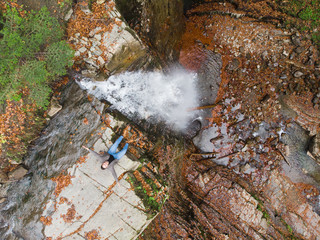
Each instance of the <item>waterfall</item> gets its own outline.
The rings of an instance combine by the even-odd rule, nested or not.
[[[197,74],[180,69],[176,69],[167,74],[160,72],[127,72],[112,76],[105,81],[93,81],[89,78],[85,78],[77,81],[81,88],[96,96],[97,98],[106,100],[112,104],[112,108],[116,109],[130,118],[137,119],[144,119],[153,123],[163,121],[175,130],[183,131],[194,114],[190,109],[198,106],[198,97],[196,89],[197,78]]]

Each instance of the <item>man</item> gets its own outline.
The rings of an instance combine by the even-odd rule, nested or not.
[[[101,154],[98,153],[90,149],[85,146],[82,146],[82,147],[90,152],[102,163],[101,168],[103,170],[107,169],[110,170],[113,176],[119,185],[119,183],[118,178],[114,168],[115,164],[124,156],[128,148],[128,143],[125,144],[124,148],[120,151],[116,153],[117,148],[123,138],[123,136],[120,136],[110,148],[108,151],[109,152],[104,152]]]

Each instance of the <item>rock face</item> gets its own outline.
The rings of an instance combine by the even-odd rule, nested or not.
[[[92,107],[86,96],[75,83],[68,85],[61,97],[61,102],[64,108],[53,117],[43,134],[37,141],[29,156],[25,159],[25,163],[29,168],[30,174],[19,181],[11,184],[7,192],[8,199],[0,207],[1,215],[0,219],[1,226],[0,235],[6,239],[15,239],[13,234],[10,229],[27,239],[43,239],[42,229],[43,225],[39,220],[43,210],[40,206],[46,204],[46,200],[48,196],[55,188],[55,184],[50,179],[61,172],[74,164],[80,156],[79,150],[85,138],[91,134],[100,124],[100,119],[96,112]],[[96,109],[102,111],[104,106],[101,102],[96,102]],[[93,140],[88,140],[89,145]],[[82,122],[86,119],[85,124]],[[22,168],[20,171],[25,172]],[[18,224],[10,224],[14,222]]]
[[[221,75],[222,61],[221,56],[210,51],[206,51],[206,59],[198,71],[199,79],[197,89],[198,93],[200,96],[200,105],[203,106],[209,105],[214,103],[216,99],[220,84],[221,80],[220,73]]]
[[[149,151],[155,147],[138,129],[122,116],[119,120],[116,113],[107,113],[105,105],[92,96],[88,96],[73,82],[68,85],[61,96],[62,110],[58,113],[52,119],[25,162],[30,168],[28,176],[23,178],[27,171],[22,167],[10,172],[9,180],[21,180],[10,185],[0,188],[0,234],[3,239],[17,239],[17,235],[26,239],[44,239],[51,237],[56,240],[59,236],[75,238],[92,234],[105,238],[115,235],[120,239],[129,239],[137,237],[159,211],[167,198],[167,190],[166,185],[159,175],[159,171],[147,156]],[[123,142],[128,142],[130,146],[127,155],[123,157],[115,169],[120,181],[120,186],[116,184],[111,172],[101,170],[101,163],[81,148],[82,144],[94,148],[95,152],[104,151],[110,147],[119,135],[125,136]]]
[[[187,69],[198,70],[205,58],[203,49],[220,53],[222,61],[221,82],[218,95],[223,97],[211,107],[208,125],[193,139],[200,151],[191,154],[187,154],[179,161],[167,166],[173,183],[170,196],[161,213],[146,230],[144,239],[289,239],[293,238],[304,239],[319,239],[320,220],[319,197],[320,184],[319,165],[307,154],[309,134],[313,135],[319,133],[318,110],[311,102],[312,96],[319,86],[304,85],[302,81],[313,74],[314,67],[305,67],[304,63],[307,59],[304,54],[311,44],[298,34],[290,33],[283,29],[276,29],[270,24],[253,24],[255,18],[263,19],[261,10],[267,8],[267,1],[243,1],[227,1],[223,4],[206,2],[190,11],[180,57]],[[284,101],[290,106],[292,115],[288,114],[289,110],[279,103],[278,93],[287,88]],[[190,48],[190,40],[196,43]],[[267,15],[273,11],[270,7]],[[315,52],[311,51],[310,55],[314,56]],[[270,21],[278,21],[278,17]],[[181,166],[177,171],[176,165]],[[223,92],[224,85],[227,90]]]
[[[315,158],[319,165],[320,163],[320,137],[318,133],[317,135],[316,135],[312,138],[309,146],[309,150]]]
[[[115,74],[122,71],[142,68],[148,68],[149,65],[157,65],[151,56],[147,53],[147,49],[138,36],[121,18],[120,12],[116,9],[114,1],[110,1],[98,3],[94,2],[92,6],[92,11],[84,13],[81,8],[81,4],[76,5],[73,16],[68,24],[68,32],[69,40],[75,51],[75,58],[77,64],[85,63],[86,67],[83,74],[89,77],[94,77],[101,71],[107,76],[111,74]],[[91,30],[87,32],[87,29],[80,27],[83,25],[89,25]],[[91,18],[92,20],[87,20]]]
[[[165,64],[176,61],[179,55],[178,46],[181,37],[184,30],[183,1],[179,0],[172,1],[168,0],[153,0],[149,1],[143,0],[142,1],[136,0],[132,0],[128,1],[124,0],[116,0],[117,6],[120,12],[129,24],[139,35],[147,45],[150,45],[156,55],[163,60],[162,64]]]

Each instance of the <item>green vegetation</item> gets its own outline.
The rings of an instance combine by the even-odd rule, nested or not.
[[[142,182],[138,181],[134,175],[130,174],[128,178],[128,179],[134,188],[134,190],[137,195],[142,200],[146,210],[149,216],[149,218],[151,218],[157,214],[161,209],[167,198],[166,194],[163,193],[163,189],[159,189],[156,185],[153,180],[146,177],[144,178],[146,183],[152,188],[152,196],[147,195],[147,191],[143,186]],[[159,198],[159,195],[161,195],[163,194],[163,198]]]
[[[7,5],[6,9],[2,14],[0,36],[0,96],[0,105],[7,99],[14,100],[18,100],[21,98],[18,93],[20,89],[27,87],[30,91],[29,98],[36,102],[37,106],[46,108],[51,90],[49,83],[57,76],[66,74],[66,67],[70,67],[72,64],[73,51],[66,42],[61,40],[63,36],[63,31],[59,24],[57,19],[50,16],[49,12],[45,7],[36,13],[32,11],[21,16],[17,9]]]
[[[298,238],[294,236],[293,230],[291,226],[281,217],[280,220],[286,228],[289,233],[289,236],[285,236],[289,239],[294,240],[298,239]]]
[[[312,41],[320,47],[320,28],[319,30],[320,24],[320,0],[293,0],[281,5],[281,1],[279,1],[282,10],[287,14],[293,18],[286,21],[286,25],[290,27],[294,26],[298,28],[298,29],[302,31],[306,31],[310,32],[312,36]],[[314,30],[317,29],[317,31]]]
[[[257,199],[258,204],[257,205],[257,209],[262,212],[263,216],[263,218],[265,218],[269,224],[270,218],[270,216],[263,204],[262,200],[258,198],[255,194],[251,193],[251,195],[256,201]]]
[[[263,219],[264,217],[267,221],[268,223],[270,219],[270,216],[264,207],[263,208],[262,202],[259,202],[257,206],[257,209],[262,212],[263,216]]]
[[[72,2],[72,0],[65,0],[58,2],[58,3],[60,7],[61,8],[62,8],[67,5],[70,5]]]

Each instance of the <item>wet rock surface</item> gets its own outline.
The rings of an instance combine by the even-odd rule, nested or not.
[[[206,59],[198,71],[198,78],[199,78],[197,86],[197,90],[199,94],[200,102],[200,106],[204,106],[212,104],[214,104],[220,85],[221,79],[220,75],[221,73],[222,63],[221,56],[210,51],[209,51],[207,52],[206,53]]]
[[[1,186],[0,191],[1,211],[0,234],[5,239],[18,239],[18,236],[22,236],[26,239],[40,239],[65,237],[70,238],[84,237],[94,230],[101,237],[126,239],[138,236],[157,213],[167,198],[167,190],[165,182],[160,177],[156,166],[149,162],[146,152],[155,147],[136,127],[130,125],[130,121],[121,116],[122,120],[105,113],[104,104],[99,101],[92,96],[87,96],[74,82],[69,84],[63,92],[60,102],[63,108],[59,113],[55,115],[45,130],[45,134],[40,137],[26,162],[30,169],[27,177],[21,178],[27,171],[23,168],[18,168],[10,173],[9,179],[21,180],[10,185]],[[117,185],[110,171],[101,171],[100,164],[93,156],[82,150],[81,145],[93,146],[97,152],[107,150],[121,133],[130,145],[128,153],[115,168],[119,178],[120,186]],[[112,224],[105,225],[108,217],[107,222]]]

